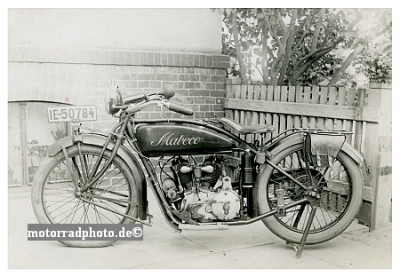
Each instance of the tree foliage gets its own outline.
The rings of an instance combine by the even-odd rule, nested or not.
[[[222,39],[223,45],[223,53],[231,56],[235,62],[231,73],[242,78],[244,84],[252,80],[257,75],[261,76],[263,83],[274,85],[335,85],[348,82],[349,77],[346,71],[349,67],[356,67],[355,73],[364,73],[369,75],[373,72],[379,80],[386,80],[391,78],[391,10],[379,9],[312,9],[308,8],[294,9],[270,9],[259,8],[255,9],[223,9],[223,21],[225,26]],[[381,45],[386,45],[386,51],[382,51]],[[385,59],[381,60],[383,52]]]

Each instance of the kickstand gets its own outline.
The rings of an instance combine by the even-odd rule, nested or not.
[[[312,209],[308,220],[306,226],[305,230],[301,239],[300,244],[298,247],[294,244],[292,244],[292,245],[296,252],[296,258],[298,259],[300,258],[304,247],[311,227],[311,225],[315,216],[317,207],[316,206],[312,206]]]

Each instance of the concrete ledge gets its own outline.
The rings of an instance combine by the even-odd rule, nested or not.
[[[218,54],[192,53],[149,52],[145,51],[138,52],[136,51],[131,51],[99,49],[54,48],[18,47],[10,47],[8,61],[11,62],[27,62],[50,63],[92,64],[111,65],[157,66],[182,67],[217,68],[225,69],[229,67],[230,58],[226,55]]]

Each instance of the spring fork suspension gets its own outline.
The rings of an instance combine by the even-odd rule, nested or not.
[[[82,153],[81,148],[81,144],[79,141],[77,144],[79,156],[81,164],[82,170],[82,175],[83,181],[86,185],[87,179],[88,181],[87,174],[87,165],[86,161],[83,156]]]
[[[124,133],[127,125],[129,121],[129,116],[127,116],[123,119],[121,127],[118,133],[111,133],[108,137],[106,142],[102,150],[98,160],[97,160],[93,169],[89,176],[89,178],[87,184],[82,187],[81,191],[84,192],[95,184],[106,171],[111,164],[113,160],[116,155],[120,145],[121,145],[123,139],[125,138]],[[112,153],[110,157],[102,168],[99,173],[95,175],[96,172],[99,166],[105,151],[111,139],[112,134],[113,135],[117,137]]]
[[[71,173],[71,177],[74,185],[74,190],[75,194],[79,193],[80,190],[78,180],[74,170],[73,169],[72,163],[70,159],[67,151],[64,145],[62,145],[62,150],[64,154],[67,165],[68,168]]]

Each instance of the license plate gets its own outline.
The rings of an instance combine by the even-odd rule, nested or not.
[[[49,122],[68,122],[95,121],[97,120],[97,113],[96,106],[81,106],[59,107],[48,107],[48,116]]]

